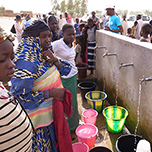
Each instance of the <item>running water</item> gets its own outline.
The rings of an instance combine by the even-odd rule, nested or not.
[[[117,101],[118,97],[118,93],[119,81],[119,69],[118,72],[118,76],[116,78],[116,92],[115,103],[117,107],[118,102]]]
[[[140,108],[141,96],[142,82],[140,79],[139,84],[139,95],[137,109],[137,125],[136,125],[134,134],[135,134],[134,148],[134,151],[136,151],[137,144],[137,140],[136,136],[138,127],[139,126],[140,114]]]
[[[106,70],[105,72],[105,67],[103,63],[103,92],[105,92],[105,74]]]
[[[97,137],[96,143],[98,143],[99,140],[101,142],[102,140],[105,145],[108,141],[109,143],[109,135],[107,130],[108,129],[104,127],[106,126],[101,125],[100,127],[99,125],[99,130],[101,130],[100,135],[98,132]]]
[[[135,128],[135,134],[137,134],[137,131],[139,124],[140,111],[140,107],[141,97],[141,92],[142,86],[141,88],[142,84],[142,83],[143,82],[139,81],[139,95],[137,107],[137,124]]]

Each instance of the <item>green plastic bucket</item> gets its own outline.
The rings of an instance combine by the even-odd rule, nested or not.
[[[103,104],[105,99],[107,98],[107,94],[101,91],[90,91],[85,94],[85,98],[86,98],[89,105],[91,109],[93,109],[97,111],[97,112],[101,112],[103,108]]]
[[[105,118],[107,130],[112,133],[120,133],[122,130],[126,119],[128,115],[128,111],[124,108],[119,106],[109,106],[107,107],[103,110],[103,114]]]

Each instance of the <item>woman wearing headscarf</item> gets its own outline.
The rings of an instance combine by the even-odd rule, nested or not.
[[[67,122],[64,117],[64,112],[67,115],[72,115],[72,109],[71,107],[72,101],[68,100],[69,99],[64,97],[66,96],[70,97],[68,90],[62,89],[63,87],[60,79],[60,75],[66,75],[71,71],[71,66],[67,63],[58,59],[58,58],[54,56],[52,49],[50,45],[51,41],[51,34],[50,29],[46,23],[40,19],[36,20],[31,20],[27,22],[24,32],[22,36],[22,40],[17,49],[16,52],[14,61],[16,65],[15,67],[16,71],[14,76],[11,81],[12,83],[11,92],[16,95],[23,106],[26,110],[32,122],[35,129],[34,134],[32,138],[33,141],[32,146],[33,152],[45,152],[49,151],[54,152],[58,152],[59,147],[60,152],[66,149],[68,152],[72,152],[72,146],[71,142],[70,133],[68,129],[67,131],[68,126]],[[62,122],[57,121],[57,114],[61,116],[63,124],[58,124]],[[66,101],[67,103],[66,107],[64,107]],[[63,126],[65,128],[59,128]],[[62,143],[60,142],[62,138]]]
[[[72,24],[72,19],[66,11],[65,14],[64,13],[67,23]]]
[[[48,15],[47,22],[49,27],[52,33],[52,42],[53,42],[59,39],[59,36],[57,32],[58,25],[56,17],[52,15],[50,15],[49,17]]]

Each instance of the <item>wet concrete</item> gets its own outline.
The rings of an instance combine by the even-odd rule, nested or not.
[[[125,134],[125,133],[123,130],[121,133],[117,134],[113,134],[108,132],[106,127],[105,120],[104,116],[103,116],[102,112],[100,113],[98,113],[96,124],[96,126],[98,129],[98,134],[96,138],[95,145],[96,146],[102,146],[106,147],[110,149],[114,152],[117,152],[116,148],[115,144],[116,145],[117,138],[123,134]],[[82,112],[85,110],[90,108],[86,100],[84,100],[81,96],[80,89],[78,89],[77,97],[78,103],[78,107],[80,118],[80,124],[84,122],[82,115]],[[91,81],[96,82],[96,75],[88,75],[85,79],[81,80],[78,79],[78,83],[82,81]],[[109,104],[107,100],[105,100],[103,107],[104,108],[108,106],[109,106]],[[73,143],[78,142],[77,136],[75,140],[73,140]],[[98,85],[95,90],[99,90]]]

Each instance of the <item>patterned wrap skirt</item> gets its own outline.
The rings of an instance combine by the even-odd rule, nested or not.
[[[95,40],[94,42],[89,42],[88,40],[88,70],[94,70],[95,68],[96,54],[94,48],[96,44]]]
[[[32,146],[32,151],[35,152],[58,152],[58,150],[55,146],[56,142],[55,130],[53,120],[53,113],[52,108],[53,102],[53,98],[48,98],[50,99],[47,99],[36,108],[29,111],[27,111],[29,116],[32,121],[35,130],[34,134],[32,138],[33,141]],[[53,66],[34,82],[33,86],[33,90],[36,91],[43,91],[48,90],[54,88],[63,88],[59,73],[56,67],[54,66]]]

